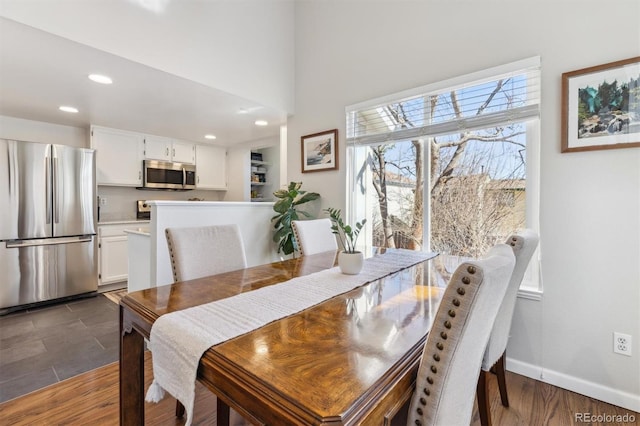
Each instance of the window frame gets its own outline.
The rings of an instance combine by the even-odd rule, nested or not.
[[[347,135],[350,129],[354,129],[355,123],[348,123],[349,118],[355,116],[354,112],[361,111],[381,105],[399,102],[404,99],[453,88],[464,86],[477,81],[492,78],[498,79],[503,75],[531,68],[538,68],[537,79],[541,76],[540,57],[536,56],[507,64],[479,71],[423,86],[399,92],[351,105],[345,108]],[[525,226],[539,233],[540,201],[540,118],[539,109],[541,102],[540,89],[538,95],[535,116],[529,116],[524,120],[514,117],[512,121],[524,121],[526,126],[527,137],[526,146],[526,201]],[[386,140],[390,141],[399,140],[392,131],[367,138],[378,142],[363,143],[361,137],[347,138],[346,149],[346,206],[345,211],[347,220],[353,222],[356,218],[364,216],[363,206],[356,206],[353,201],[357,190],[357,175],[361,172],[357,152],[358,147],[375,145]],[[532,258],[518,293],[518,297],[533,300],[541,300],[543,292],[542,276],[540,271],[541,259],[540,244]],[[425,184],[423,190],[424,207],[423,212],[423,247],[430,250],[430,200],[429,185]],[[418,137],[425,140],[425,145],[423,162],[425,169],[424,173],[427,180],[430,175],[430,146],[428,139],[436,134]],[[531,114],[531,107],[527,110]]]

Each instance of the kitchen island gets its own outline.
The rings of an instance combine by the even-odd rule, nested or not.
[[[274,214],[273,203],[184,201],[148,200],[147,204],[151,207],[151,220],[148,227],[128,229],[129,267],[128,292],[174,283],[165,232],[166,227],[189,227],[213,225],[238,224],[242,235],[248,266],[254,266],[279,260],[272,238],[271,218]]]

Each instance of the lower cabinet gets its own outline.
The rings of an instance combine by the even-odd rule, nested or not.
[[[98,247],[99,255],[99,273],[98,277],[99,286],[104,285],[127,281],[128,277],[128,258],[127,235],[124,230],[132,227],[131,224],[119,224],[115,225],[99,225],[99,243]]]

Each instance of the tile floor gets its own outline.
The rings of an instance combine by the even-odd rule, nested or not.
[[[118,305],[100,294],[94,297],[13,313],[0,317],[0,403],[90,370],[117,361],[119,357],[119,320]]]

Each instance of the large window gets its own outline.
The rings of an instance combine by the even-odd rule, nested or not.
[[[538,230],[539,83],[540,77],[539,57],[526,60],[359,104],[347,108],[347,133],[349,176],[347,211],[351,220],[367,217],[366,237],[360,240],[362,245],[431,250],[461,256],[479,257],[495,243],[504,241],[509,234],[524,226]],[[540,290],[536,273],[532,270],[525,282],[534,292]]]

